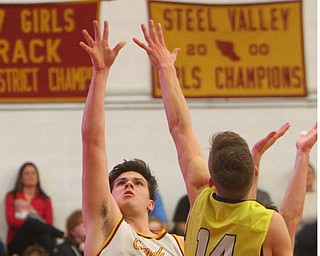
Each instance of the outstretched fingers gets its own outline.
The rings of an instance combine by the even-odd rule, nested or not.
[[[147,50],[147,46],[139,40],[138,39],[134,37],[133,40],[137,45],[145,50]]]
[[[155,28],[154,22],[155,21],[151,20],[149,21],[150,33],[150,34],[152,41],[154,44],[158,44],[159,42],[158,36],[157,32]]]
[[[114,52],[116,56],[117,56],[120,51],[124,46],[126,43],[125,41],[122,41],[118,43],[113,49]]]
[[[83,29],[82,32],[83,35],[86,40],[86,41],[88,45],[88,46],[92,48],[93,47],[95,42],[94,40],[90,35],[86,29]]]
[[[101,38],[101,35],[98,21],[96,20],[94,20],[93,23],[94,30],[95,40],[97,42],[99,42]]]
[[[275,138],[276,136],[276,140],[277,139],[282,136],[287,132],[290,127],[290,124],[288,123],[286,123],[283,125],[277,130],[276,134]]]
[[[157,23],[158,39],[161,45],[162,44],[164,46],[166,45],[165,42],[163,33],[161,24],[159,23]]]
[[[149,45],[154,45],[152,39],[149,34],[145,25],[143,23],[141,26],[142,31],[144,35],[144,37],[146,41]]]
[[[277,131],[273,131],[271,132],[265,137],[261,139],[257,142],[254,145],[251,151],[255,164],[255,166],[259,166],[262,155],[281,137],[287,132],[290,127],[290,123],[286,123],[280,127]]]
[[[317,140],[317,123],[315,123],[315,124],[308,132],[304,131],[302,131],[296,143],[297,150],[301,152],[306,152],[306,153],[310,152],[310,151]]]
[[[104,21],[104,28],[103,32],[102,39],[108,43],[109,37],[109,30],[108,21]]]
[[[94,20],[93,23],[95,38],[95,40],[91,37],[87,30],[85,29],[82,30],[82,33],[87,43],[87,46],[85,43],[81,42],[79,43],[81,47],[89,53],[90,53],[90,48],[93,48],[96,42],[100,40],[100,33],[99,26],[97,20]]]

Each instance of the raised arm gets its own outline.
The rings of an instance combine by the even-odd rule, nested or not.
[[[108,43],[109,32],[108,29],[108,23],[104,21],[104,30],[102,36],[99,29],[99,25],[97,21],[93,21],[95,37],[94,39],[90,36],[87,30],[83,30],[83,34],[86,40],[87,44],[80,42],[80,46],[89,54],[93,65],[91,82],[86,101],[83,115],[82,126],[82,163],[83,167],[82,178],[82,203],[84,220],[87,230],[86,248],[85,249],[86,255],[94,255],[102,245],[120,215],[120,211],[111,194],[108,179],[108,165],[105,138],[105,117],[104,106],[106,82],[109,74],[110,69],[116,58],[119,52],[125,43],[123,42],[118,43],[115,48],[111,49]]]
[[[157,30],[152,19],[149,23],[150,29],[150,35],[144,25],[141,26],[147,45],[134,38],[134,42],[146,51],[153,66],[158,70],[163,101],[168,124],[170,133],[174,141],[178,155],[179,163],[185,182],[191,207],[195,199],[205,186],[208,186],[209,174],[207,164],[204,159],[197,139],[192,129],[190,114],[186,101],[180,87],[174,64],[180,49],[176,48],[170,53],[166,46],[162,30],[161,25],[157,23]]]
[[[259,169],[262,156],[275,142],[287,132],[290,127],[290,123],[285,123],[276,131],[274,131],[270,132],[267,136],[261,139],[257,142],[254,145],[251,150],[251,153],[254,161],[255,169],[255,174],[253,183],[249,196],[250,199],[256,199],[258,183]]]
[[[305,197],[306,191],[306,187],[308,166],[310,158],[310,152],[317,140],[317,124],[315,124],[312,129],[308,132],[302,132],[297,141],[296,142],[296,155],[295,162],[292,174],[289,180],[285,194],[282,202],[280,206],[280,213],[283,217],[286,223],[289,233],[292,245],[292,248],[294,245],[295,233],[298,226],[301,220],[302,216]]]

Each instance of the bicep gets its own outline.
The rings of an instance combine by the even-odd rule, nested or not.
[[[96,240],[99,235],[103,229],[103,237],[109,233],[109,229],[112,229],[121,213],[116,203],[113,198],[110,190],[108,172],[108,168],[106,151],[100,147],[103,146],[92,143],[84,142],[83,147],[83,162],[82,185],[82,198],[83,202],[82,204],[84,220],[89,233],[94,234]]]

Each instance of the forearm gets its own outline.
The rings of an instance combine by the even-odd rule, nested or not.
[[[109,73],[109,68],[104,71],[95,71],[93,68],[92,74],[92,78],[85,105],[82,123],[82,131],[83,139],[87,139],[94,138],[102,136],[104,137],[105,125],[105,121],[104,114],[105,116],[104,108],[105,90],[107,78]]]
[[[171,134],[174,134],[178,128],[180,134],[183,130],[183,129],[191,127],[191,123],[190,116],[187,104],[184,96],[181,89],[174,65],[168,65],[160,68],[159,73],[159,77],[165,111],[167,118],[169,129]]]
[[[159,78],[162,91],[162,95],[170,133],[174,141],[176,148],[180,167],[187,189],[190,200],[192,204],[197,196],[203,188],[203,187],[208,185],[209,173],[207,166],[204,160],[200,146],[196,137],[192,129],[191,119],[189,109],[186,101],[181,89],[174,65],[159,69]]]
[[[299,225],[302,216],[306,190],[307,172],[310,155],[309,152],[299,152],[298,150],[296,157],[294,168],[292,175],[290,178],[283,200],[280,206],[280,213],[283,217],[287,225],[290,236],[293,244],[294,244],[294,238],[297,226]]]

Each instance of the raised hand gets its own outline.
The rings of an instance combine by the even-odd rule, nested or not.
[[[95,38],[94,40],[85,28],[82,32],[86,40],[87,44],[83,42],[79,43],[82,48],[90,55],[93,67],[96,71],[101,71],[111,67],[115,60],[119,52],[125,44],[124,40],[120,42],[113,48],[110,48],[108,40],[109,40],[109,33],[108,22],[104,20],[104,30],[102,36],[100,31],[98,22],[94,19],[93,23]]]
[[[316,143],[317,139],[317,122],[312,128],[311,130],[307,132],[303,131],[299,137],[296,143],[296,147],[298,152],[309,153],[315,143]]]
[[[252,187],[248,198],[255,199],[256,197],[258,185],[259,167],[262,155],[281,137],[287,132],[290,127],[290,123],[286,123],[280,127],[277,131],[273,131],[271,132],[265,137],[256,142],[251,150],[251,153],[254,161],[255,169],[255,174]]]
[[[147,29],[143,23],[141,26],[146,42],[149,44],[147,45],[135,38],[132,39],[135,43],[146,51],[153,66],[159,69],[163,66],[172,66],[176,59],[177,55],[181,48],[176,48],[170,53],[166,46],[164,39],[162,28],[160,23],[157,24],[157,31],[156,29],[153,20],[149,20],[150,31],[150,35],[147,30]]]
[[[290,127],[290,123],[286,123],[280,127],[277,131],[273,131],[271,132],[265,137],[256,142],[251,150],[252,158],[253,156],[255,166],[258,168],[261,160],[261,158],[265,151],[266,151],[281,137],[287,132]]]

